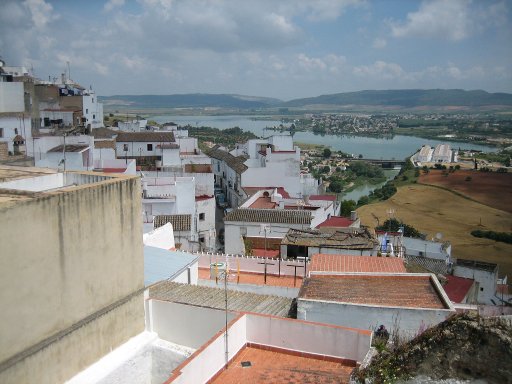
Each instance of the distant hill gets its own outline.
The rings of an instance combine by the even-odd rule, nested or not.
[[[100,96],[99,100],[107,106],[116,106],[132,108],[204,108],[209,107],[250,109],[253,108],[263,108],[273,106],[282,102],[281,100],[270,98],[249,96],[228,94],[174,94],[172,95],[127,95],[105,96]]]
[[[309,98],[296,99],[283,103],[281,107],[300,107],[316,105],[330,105],[337,106],[346,105],[389,106],[397,106],[409,108],[424,106],[459,106],[478,107],[494,105],[504,105],[508,106],[512,105],[512,94],[504,93],[490,93],[480,90],[467,91],[458,89],[451,89],[445,90],[441,89],[423,90],[412,90],[371,90],[325,95]]]
[[[372,90],[324,95],[316,97],[297,99],[286,102],[273,98],[260,97],[230,94],[200,94],[144,95],[131,95],[99,96],[100,101],[108,108],[150,109],[169,108],[223,108],[250,109],[316,107],[314,106],[330,107],[359,106],[413,108],[420,107],[474,107],[497,106],[512,106],[512,94],[504,93],[490,93],[480,90],[467,91],[458,89],[436,89],[426,90],[413,89],[409,90]]]

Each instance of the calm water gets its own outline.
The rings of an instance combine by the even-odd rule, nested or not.
[[[370,192],[383,186],[387,181],[377,184],[366,184],[359,187],[347,193],[343,194],[342,199],[345,200],[353,200],[357,202],[361,197],[369,194]],[[388,180],[393,179],[399,172],[399,170],[384,170],[384,173],[387,179]]]
[[[496,151],[494,147],[465,143],[454,142],[447,140],[432,140],[409,136],[396,135],[392,138],[375,138],[355,136],[316,135],[311,132],[297,132],[294,136],[294,141],[330,146],[332,150],[339,150],[357,156],[361,153],[365,158],[384,159],[403,159],[411,155],[425,144],[433,146],[443,143],[448,143],[454,148],[481,150],[485,152]],[[268,127],[278,126],[282,123],[277,120],[253,120],[249,117],[233,115],[227,116],[180,116],[165,115],[150,118],[160,123],[174,122],[179,125],[208,126],[223,129],[238,126],[244,130],[252,132],[260,137],[272,135],[273,131],[264,129]]]

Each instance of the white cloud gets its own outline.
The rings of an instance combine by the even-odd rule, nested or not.
[[[386,39],[382,38],[377,38],[373,41],[373,45],[372,46],[377,49],[382,49],[386,47],[387,46],[387,42]]]
[[[105,3],[104,7],[104,11],[109,12],[115,8],[121,7],[125,4],[125,0],[109,0]]]
[[[367,77],[371,77],[388,80],[399,79],[404,79],[407,77],[407,73],[403,69],[401,66],[395,63],[388,63],[384,61],[379,60],[370,65],[357,66],[353,68],[353,73],[358,76]]]
[[[55,20],[59,17],[57,14],[53,14],[53,6],[43,0],[25,0],[23,4],[28,8],[31,14],[33,23],[38,30],[46,26],[50,22]]]
[[[474,21],[472,17],[469,0],[435,0],[431,1],[423,1],[418,11],[409,13],[407,19],[404,23],[391,22],[391,32],[394,37],[414,37],[412,36],[445,38],[454,41],[462,40],[470,35],[474,26]]]

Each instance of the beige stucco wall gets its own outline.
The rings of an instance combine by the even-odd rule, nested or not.
[[[143,302],[143,292],[123,305],[99,317],[30,356],[0,373],[0,384],[20,384],[27,383],[50,384],[61,383],[66,381],[85,368],[94,363],[102,356],[110,352],[116,347],[143,330],[144,315]]]
[[[40,198],[34,198],[7,205],[0,205],[0,304],[0,364],[40,342],[72,326],[91,315],[143,288],[143,261],[140,187],[137,177],[122,177],[97,183],[79,186],[64,191],[42,194]],[[141,311],[134,307],[115,320],[116,311],[112,311],[113,320],[90,324],[86,327],[89,331],[76,336],[68,335],[64,352],[54,353],[49,346],[41,352],[48,355],[35,365],[44,372],[54,365],[63,365],[75,360],[74,354],[84,355],[83,359],[78,358],[74,368],[83,367],[128,338],[143,330],[144,325],[142,296],[138,301]],[[124,327],[122,333],[115,332],[120,328]]]

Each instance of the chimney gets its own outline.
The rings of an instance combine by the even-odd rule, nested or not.
[[[350,218],[351,221],[356,221],[358,217],[357,214],[357,212],[355,211],[351,211]]]

